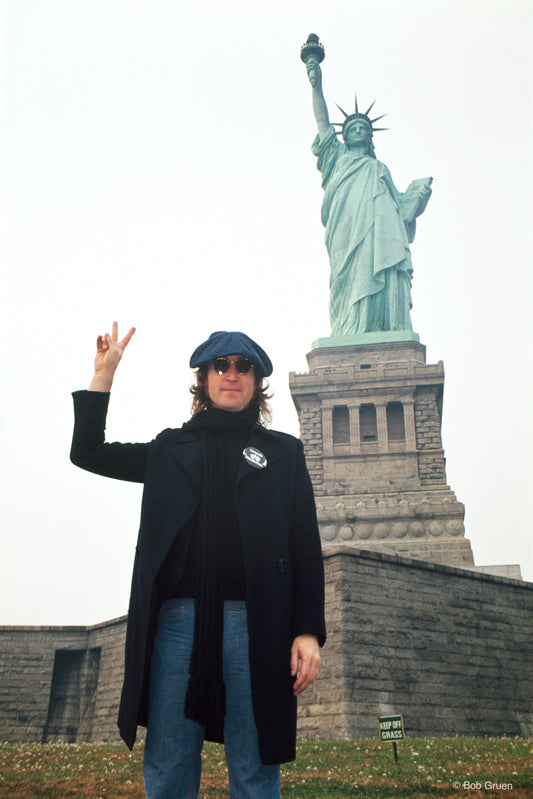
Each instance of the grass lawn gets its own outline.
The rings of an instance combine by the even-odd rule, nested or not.
[[[297,761],[282,766],[282,799],[348,799],[353,796],[368,799],[447,797],[533,797],[533,738],[489,738],[407,739],[398,743],[398,764],[394,760],[392,744],[373,741],[299,742]],[[5,799],[66,799],[73,797],[88,799],[142,799],[142,744],[131,753],[121,744],[0,744],[0,798]],[[200,799],[228,799],[227,776],[223,748],[215,744],[205,744]]]

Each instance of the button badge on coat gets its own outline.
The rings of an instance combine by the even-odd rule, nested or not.
[[[267,459],[263,452],[256,448],[252,447],[248,447],[243,450],[243,455],[245,459],[249,465],[256,469],[262,469],[266,467],[267,463]]]

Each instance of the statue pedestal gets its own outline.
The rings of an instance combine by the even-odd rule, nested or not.
[[[301,435],[315,492],[323,547],[347,545],[407,556],[427,561],[470,568],[474,563],[470,542],[464,536],[464,508],[446,483],[445,460],[441,437],[441,418],[444,377],[443,363],[425,364],[425,349],[414,332],[363,334],[382,339],[361,341],[361,337],[343,338],[341,347],[337,338],[319,339],[308,356],[309,374],[290,373],[290,389],[299,417]]]

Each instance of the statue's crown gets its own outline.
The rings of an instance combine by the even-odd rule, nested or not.
[[[387,128],[375,128],[373,124],[383,118],[387,114],[383,114],[373,119],[369,118],[369,113],[375,103],[375,100],[364,113],[360,112],[358,108],[357,97],[355,97],[355,112],[351,114],[347,114],[338,104],[337,106],[343,114],[345,118],[342,123],[332,123],[336,125],[341,126],[341,130],[337,132],[344,134],[345,131],[350,124],[357,120],[362,120],[369,126],[372,133],[380,131],[387,130]]]

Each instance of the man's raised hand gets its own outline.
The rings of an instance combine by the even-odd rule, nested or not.
[[[98,335],[97,342],[97,350],[94,362],[95,373],[90,385],[89,390],[100,391],[109,391],[111,387],[115,371],[121,359],[125,349],[129,343],[135,331],[133,326],[119,342],[118,337],[118,323],[114,321],[112,327],[112,334]]]

